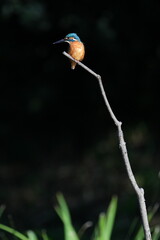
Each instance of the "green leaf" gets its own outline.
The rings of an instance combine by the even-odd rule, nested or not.
[[[157,240],[160,239],[160,226],[155,226],[152,236],[152,238],[153,240]]]
[[[26,236],[19,232],[14,229],[2,224],[0,224],[0,229],[1,229],[9,233],[22,240],[30,240],[30,239],[26,237]]]
[[[29,230],[28,232],[27,230],[27,234],[29,238],[29,240],[38,240],[37,236],[36,235],[33,231]]]
[[[107,211],[106,220],[106,226],[108,234],[108,238],[105,239],[108,240],[109,240],[111,236],[114,224],[116,212],[117,210],[117,197],[114,196],[111,201],[111,202]]]
[[[115,218],[116,213],[117,209],[117,197],[114,196],[111,201],[106,213],[101,213],[99,217],[98,225],[95,230],[95,235],[94,240],[110,240],[113,229]]]
[[[49,240],[48,236],[46,232],[46,230],[42,230],[42,239],[45,240]]]
[[[61,219],[64,225],[64,230],[65,240],[79,240],[78,235],[75,230],[72,224],[70,213],[68,207],[62,194],[60,193],[58,194],[57,195],[57,200],[59,205],[55,207],[55,209],[57,213]]]

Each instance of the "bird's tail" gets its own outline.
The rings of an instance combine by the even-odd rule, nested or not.
[[[71,69],[75,70],[73,69],[75,69],[77,63],[73,61],[71,61]]]

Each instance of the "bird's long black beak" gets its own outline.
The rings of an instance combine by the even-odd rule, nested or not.
[[[57,44],[65,41],[66,40],[63,39],[59,40],[55,42],[53,42],[53,44]]]

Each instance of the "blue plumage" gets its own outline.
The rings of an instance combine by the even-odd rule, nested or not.
[[[80,38],[78,36],[76,33],[70,33],[65,36],[65,39],[71,38],[71,39],[69,39],[69,41],[75,41],[76,39],[77,41],[81,42]],[[73,38],[73,39],[72,39]]]

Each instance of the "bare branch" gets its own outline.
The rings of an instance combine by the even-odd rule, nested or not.
[[[136,193],[138,199],[140,210],[142,221],[144,231],[145,239],[147,240],[151,240],[151,234],[148,219],[147,212],[144,195],[144,191],[143,188],[139,188],[138,184],[137,183],[132,170],[131,167],[128,155],[126,144],[124,140],[123,132],[121,127],[122,123],[118,120],[113,112],[106,95],[103,85],[102,80],[100,75],[95,73],[95,72],[82,63],[72,58],[68,53],[64,52],[63,53],[64,55],[70,59],[74,61],[83,68],[91,74],[97,78],[101,92],[103,98],[106,106],[108,110],[110,115],[114,122],[117,127],[118,131],[119,144],[124,162],[129,179]]]

